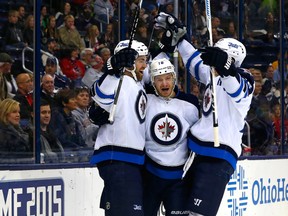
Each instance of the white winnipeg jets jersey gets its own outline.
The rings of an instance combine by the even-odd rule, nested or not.
[[[199,119],[198,99],[192,95],[188,95],[182,92],[178,92],[176,97],[167,100],[153,94],[148,94],[148,102],[146,120],[146,141],[145,148],[147,157],[145,165],[146,169],[159,177],[167,179],[174,179],[181,178],[183,171],[183,166],[186,161],[188,156],[187,133],[192,125]]]
[[[213,113],[212,115],[212,98],[210,80],[210,66],[204,65],[199,52],[189,43],[184,40],[178,46],[179,51],[188,70],[196,79],[206,85],[206,90],[204,95],[202,108],[203,110],[201,119],[191,127],[191,138],[189,135],[189,148],[193,151],[199,154],[209,156],[225,159],[235,168],[236,162],[241,153],[241,147],[243,131],[245,123],[245,118],[250,107],[251,102],[254,89],[254,81],[252,75],[244,69],[239,69],[238,73],[235,78],[231,76],[223,77],[219,76],[215,77],[216,90],[218,113],[219,139],[220,143],[220,147],[214,149]]]
[[[145,122],[147,102],[147,97],[143,85],[139,82],[137,82],[132,78],[124,74],[123,79],[122,87],[120,91],[118,102],[116,108],[113,124],[105,124],[100,127],[97,136],[94,149],[94,154],[90,163],[96,163],[107,160],[113,160],[124,161],[139,164],[144,164],[145,127]],[[116,90],[120,79],[114,76],[104,74],[94,87],[95,95],[92,99],[102,108],[109,112],[113,103]]]

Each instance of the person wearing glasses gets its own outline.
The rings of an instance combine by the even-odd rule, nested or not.
[[[29,131],[31,128],[32,123],[33,105],[33,88],[34,90],[33,81],[33,77],[28,73],[21,73],[16,77],[16,81],[18,88],[16,94],[13,99],[19,102],[20,104],[20,109],[21,121],[20,123],[22,128]]]

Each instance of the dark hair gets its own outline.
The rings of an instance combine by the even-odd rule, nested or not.
[[[40,101],[40,106],[45,106],[49,105],[50,107],[50,103],[46,100],[41,98]]]
[[[76,93],[75,93],[74,89],[60,89],[57,93],[55,98],[59,106],[63,107],[63,103],[68,103],[71,98],[75,98],[76,97]]]
[[[79,86],[81,87],[76,87],[75,90],[75,94],[77,95],[81,93],[82,92],[87,92],[89,95],[90,91],[89,88],[85,86]]]
[[[53,57],[48,57],[46,61],[46,65],[56,65],[57,63],[56,59]]]

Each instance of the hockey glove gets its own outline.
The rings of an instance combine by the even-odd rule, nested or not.
[[[166,30],[163,34],[161,39],[158,43],[158,45],[160,48],[162,52],[174,52],[176,47],[177,46],[173,46],[171,45],[172,43],[172,32],[170,30]]]
[[[235,67],[233,58],[229,56],[228,55],[226,52],[217,47],[207,47],[204,49],[200,49],[198,50],[202,52],[201,56],[201,60],[202,58],[204,64],[215,67],[215,68],[217,72],[221,77],[226,76],[236,76],[237,71]]]
[[[105,124],[109,123],[108,117],[109,119],[109,113],[105,110],[103,109],[94,102],[93,102],[91,106],[90,105],[88,112],[89,114],[89,118],[93,124],[100,126]]]
[[[106,65],[106,72],[111,75],[114,75],[119,76],[121,73],[124,67],[133,67],[134,64],[136,59],[138,56],[138,52],[135,50],[131,48],[124,48],[109,58]]]
[[[187,28],[174,16],[173,15],[162,12],[160,12],[155,18],[155,28],[157,29],[162,28],[168,30],[170,30],[172,35],[171,45],[169,46],[176,46],[179,42],[185,38],[187,32]]]

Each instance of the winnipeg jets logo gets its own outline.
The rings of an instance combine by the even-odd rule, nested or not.
[[[162,137],[166,140],[172,136],[170,135],[174,132],[175,128],[175,125],[170,125],[169,119],[167,115],[165,117],[165,123],[164,121],[162,125],[158,125],[158,129],[161,134],[162,132]]]
[[[203,114],[204,116],[208,116],[211,113],[212,109],[212,93],[211,86],[209,83],[206,87],[205,94],[204,92],[203,106],[202,104],[203,108]]]
[[[156,143],[163,145],[172,145],[176,143],[177,143],[181,136],[182,130],[182,126],[177,116],[171,113],[160,113],[153,118],[151,122],[150,129],[151,136]]]
[[[145,93],[141,90],[142,91],[139,91],[136,102],[135,106],[137,115],[140,122],[141,123],[143,123],[145,121],[147,106],[147,97]]]
[[[211,96],[208,92],[206,93],[205,91],[204,100],[204,104],[203,105],[207,108],[211,101]]]
[[[142,210],[142,206],[141,205],[137,205],[135,203],[133,209],[136,211],[141,211]]]
[[[141,99],[140,104],[140,109],[141,115],[145,115],[146,111],[146,102],[147,102],[145,97],[141,97],[140,101]]]

